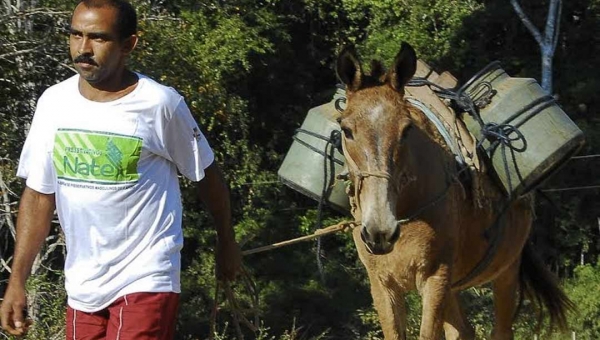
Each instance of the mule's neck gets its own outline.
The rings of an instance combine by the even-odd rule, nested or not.
[[[450,187],[454,170],[455,172],[453,157],[426,131],[421,127],[415,127],[406,137],[405,143],[407,154],[400,173],[400,179],[401,183],[397,206],[397,215],[402,218],[423,218],[427,216],[433,205],[444,204],[443,196]]]

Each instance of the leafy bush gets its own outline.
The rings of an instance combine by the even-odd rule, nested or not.
[[[574,302],[578,309],[578,313],[572,315],[569,319],[570,324],[578,339],[596,339],[600,338],[600,294],[598,294],[600,287],[600,260],[595,265],[591,264],[587,264],[576,267],[574,273],[574,277],[566,281],[565,287],[567,294]]]

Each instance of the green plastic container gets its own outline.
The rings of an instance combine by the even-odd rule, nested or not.
[[[514,197],[525,194],[539,185],[556,171],[581,148],[584,142],[584,134],[551,97],[550,98],[534,79],[510,77],[496,61],[487,67],[461,88],[470,97],[479,109],[479,117],[466,114],[463,116],[469,130],[481,144],[489,160],[494,173],[507,195]],[[491,134],[485,135],[480,124],[504,124],[504,135],[510,139],[513,150],[502,146],[501,139]]]
[[[340,115],[336,105],[341,109],[345,108],[345,91],[338,87],[332,100],[322,105],[310,109],[303,123],[294,136],[294,140],[283,162],[278,171],[278,175],[281,181],[293,189],[318,201],[324,197],[324,202],[339,212],[346,213],[350,212],[349,199],[343,182],[334,180],[344,169],[344,157],[335,146],[329,142],[332,136],[332,132],[337,133],[341,138],[339,125],[336,120]]]

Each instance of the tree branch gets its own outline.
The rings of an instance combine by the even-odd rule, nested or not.
[[[12,258],[13,257],[10,257],[6,260],[3,259],[5,258],[0,257],[0,264],[4,270],[5,270],[9,273],[11,273],[12,272],[10,266],[8,264]]]
[[[551,51],[553,56],[556,49],[559,38],[560,24],[560,19],[562,15],[562,0],[553,0],[552,4],[553,3],[558,2],[558,9],[554,9],[554,12],[556,12],[554,20],[556,24],[555,23],[554,30],[552,40],[552,46]]]
[[[47,242],[48,244],[44,253],[41,257],[41,262],[42,264],[46,262],[46,261],[54,251],[57,247],[65,247],[65,243],[59,235],[55,235],[53,236],[49,236],[46,240],[46,244]],[[49,243],[52,239],[55,239],[54,238],[58,239],[53,243]]]
[[[3,54],[0,55],[0,59],[7,59],[7,57],[12,57],[24,54],[28,54],[29,53],[34,52],[40,48],[37,47],[35,48],[33,48],[25,50],[16,51]]]
[[[78,72],[71,66],[59,60],[53,56],[49,54],[44,54],[45,57],[57,63],[61,66],[67,69],[68,69],[74,73]]]
[[[515,11],[521,20],[528,29],[540,46],[541,47],[543,48],[543,43],[542,36],[540,32],[533,24],[524,12],[517,0],[509,0],[512,5]]]
[[[2,204],[5,211],[11,211],[11,203],[9,195],[10,190],[4,181],[2,172],[0,169],[0,190],[2,194]],[[5,218],[5,221],[8,226],[11,233],[13,240],[16,236],[16,229],[12,217],[12,213],[4,214]]]
[[[12,5],[10,0],[5,0],[3,1],[5,10],[7,14],[5,15],[11,15],[13,13],[14,9],[14,7]]]
[[[39,15],[62,16],[67,16],[71,14],[70,12],[66,11],[55,11],[50,9],[44,8],[35,8],[30,10],[20,11],[8,11],[5,15],[0,15],[0,19],[9,21],[7,20],[13,19],[22,18],[35,15]]]

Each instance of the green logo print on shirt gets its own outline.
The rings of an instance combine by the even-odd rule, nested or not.
[[[59,181],[91,183],[98,185],[108,185],[131,184],[136,183],[139,178],[137,167],[141,152],[142,144],[142,138],[105,132],[70,129],[59,129],[56,134],[54,146],[53,159]]]

